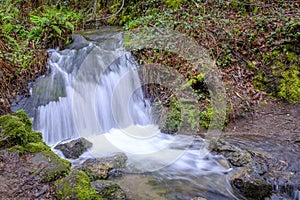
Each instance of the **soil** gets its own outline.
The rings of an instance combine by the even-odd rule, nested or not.
[[[56,199],[52,190],[51,183],[43,183],[40,179],[38,174],[33,173],[31,164],[28,160],[34,155],[30,153],[20,156],[17,151],[10,153],[6,150],[2,150],[0,154],[0,200],[20,200],[43,199]]]
[[[270,99],[267,99],[255,107],[252,112],[247,113],[247,114],[231,123],[226,127],[225,131],[226,131],[225,135],[234,135],[238,133],[240,135],[255,135],[267,138],[276,140],[278,144],[294,147],[295,151],[300,151],[300,125],[299,127],[300,119],[300,104],[292,105],[294,104],[282,103],[282,102]]]

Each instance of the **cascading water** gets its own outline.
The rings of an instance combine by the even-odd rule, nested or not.
[[[161,133],[157,126],[151,124],[150,109],[150,103],[144,99],[137,70],[138,66],[130,53],[124,50],[123,46],[122,33],[118,31],[105,31],[101,32],[94,33],[84,36],[76,35],[74,43],[67,49],[62,51],[50,50],[49,69],[49,74],[36,80],[32,87],[32,96],[28,99],[23,107],[32,117],[34,121],[34,128],[43,133],[43,137],[47,144],[53,145],[64,140],[73,139],[80,137],[85,137],[93,143],[93,148],[89,151],[89,155],[97,156],[105,156],[117,152],[125,152],[128,157],[128,172],[152,172],[153,176],[163,180],[173,191],[165,198],[176,199],[188,199],[198,195],[218,199],[237,199],[232,193],[225,174],[228,170],[218,163],[218,157],[210,155],[205,147],[205,143],[199,139],[195,140],[190,136],[174,136]]]

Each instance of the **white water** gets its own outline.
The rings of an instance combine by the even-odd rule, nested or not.
[[[166,179],[187,180],[199,190],[199,188],[217,192],[225,199],[234,199],[224,174],[229,170],[218,163],[216,157],[209,154],[202,140],[194,141],[193,137],[180,135],[174,136],[161,133],[157,126],[151,123],[149,102],[144,99],[137,70],[138,66],[129,52],[125,51],[122,44],[122,34],[117,32],[89,35],[90,40],[79,38],[70,49],[60,51],[50,50],[50,57],[48,65],[51,71],[49,75],[39,78],[33,86],[32,97],[24,108],[33,115],[35,130],[43,132],[43,137],[47,144],[53,145],[64,140],[74,139],[80,137],[85,137],[93,143],[93,148],[85,155],[91,155],[97,157],[106,156],[118,152],[124,152],[128,156],[127,171],[132,172],[152,172],[158,170],[158,174]],[[204,186],[198,178],[202,176],[209,176],[214,173],[218,178],[212,180]]]

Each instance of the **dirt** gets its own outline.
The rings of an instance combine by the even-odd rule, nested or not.
[[[253,111],[246,114],[242,117],[229,124],[225,129],[226,133],[225,135],[239,134],[248,135],[256,135],[276,140],[279,143],[293,146],[296,150],[300,151],[300,104],[292,105],[293,104],[284,103],[270,99],[267,99],[259,104],[258,106],[254,107]]]
[[[10,153],[6,150],[2,150],[0,154],[0,200],[9,200],[16,199],[20,200],[43,199],[56,199],[52,190],[51,183],[43,183],[40,178],[38,174],[33,173],[32,166],[28,160],[34,155],[30,153],[20,156],[17,151]]]

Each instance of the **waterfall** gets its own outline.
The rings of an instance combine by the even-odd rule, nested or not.
[[[32,91],[32,96],[30,109],[34,109],[34,128],[43,133],[43,137],[47,144],[54,144],[60,141],[81,136],[87,137],[107,132],[113,128],[123,128],[133,125],[145,125],[150,123],[148,111],[149,109],[149,103],[144,99],[137,70],[138,65],[130,53],[123,48],[122,41],[122,35],[119,31],[104,38],[98,38],[97,41],[89,41],[81,36],[77,36],[76,46],[61,51],[57,50],[49,50],[50,58],[48,64],[49,74],[38,79],[34,84]]]
[[[138,73],[138,64],[130,53],[124,49],[122,33],[119,31],[105,30],[74,36],[74,41],[66,50],[49,50],[50,57],[48,63],[48,71],[47,75],[40,77],[32,84],[31,95],[21,106],[33,119],[34,129],[43,133],[43,138],[47,144],[54,145],[59,142],[80,137],[84,137],[93,143],[93,147],[86,154],[96,157],[106,156],[118,152],[124,152],[128,156],[127,171],[136,173],[151,172],[155,176],[162,177],[175,190],[181,190],[183,182],[188,191],[181,191],[182,199],[189,199],[194,195],[201,195],[209,198],[228,199],[236,199],[226,178],[227,169],[218,162],[219,157],[210,154],[206,148],[206,144],[202,139],[181,135],[168,135],[160,132],[157,125],[152,124],[150,114],[151,106],[148,100],[144,98]]]

